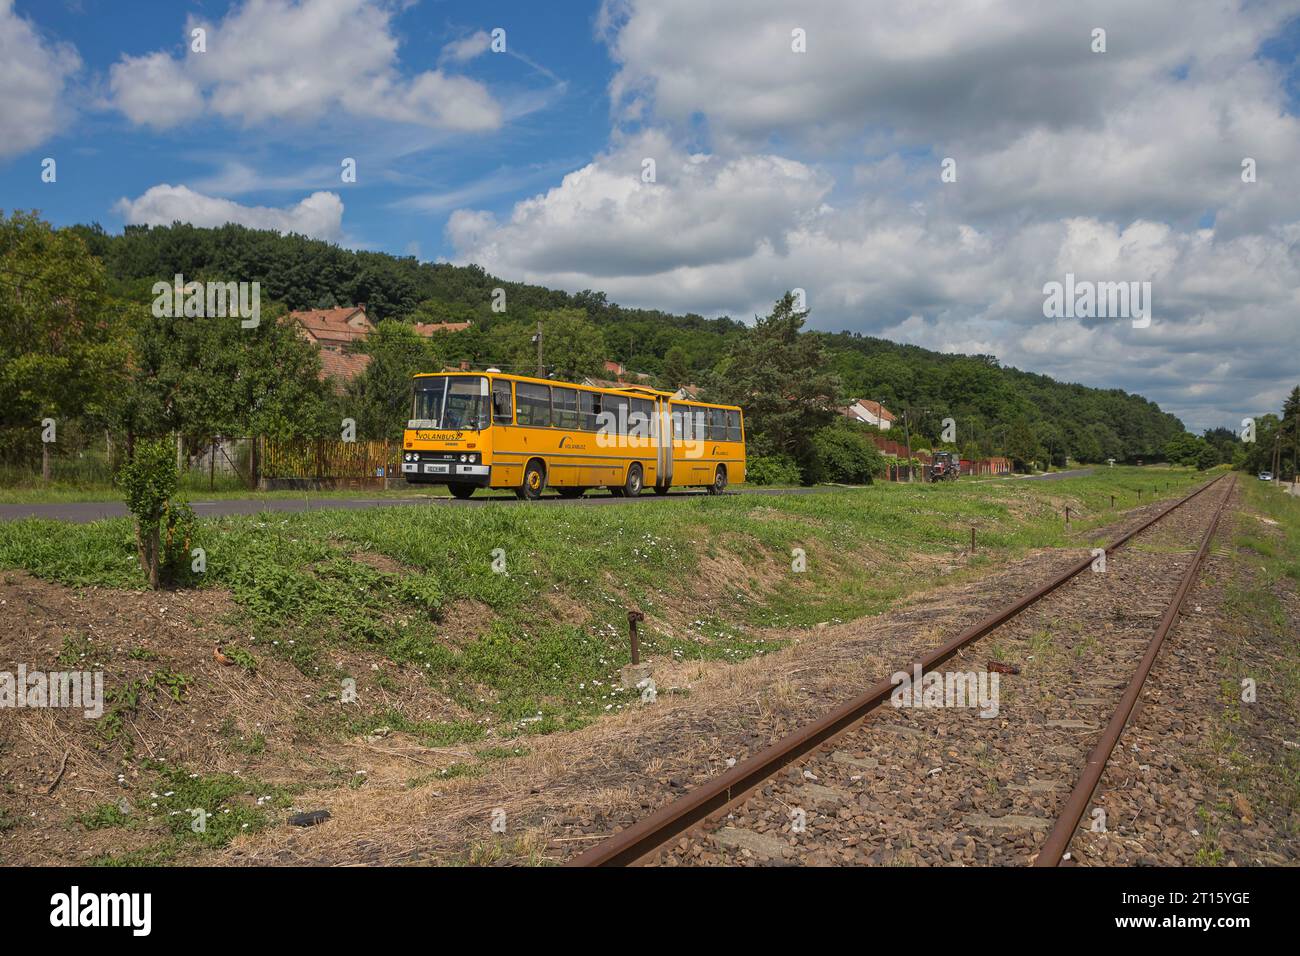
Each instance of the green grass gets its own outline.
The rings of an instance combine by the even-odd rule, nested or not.
[[[739,661],[780,647],[766,627],[801,627],[877,613],[909,593],[1019,556],[1034,547],[1090,545],[1089,531],[1118,517],[1108,502],[1114,493],[1118,510],[1160,496],[1173,497],[1208,477],[1190,470],[1117,468],[1055,482],[962,481],[952,485],[890,484],[807,495],[682,497],[599,507],[379,508],[228,517],[199,521],[196,543],[207,551],[208,565],[200,586],[229,589],[260,656],[280,656],[321,681],[343,678],[325,654],[330,647],[349,646],[378,652],[396,664],[417,669],[436,687],[477,716],[462,726],[398,726],[400,715],[388,713],[351,718],[345,732],[368,732],[381,725],[407,730],[434,746],[477,739],[491,723],[503,734],[532,734],[579,726],[605,713],[642,705],[638,693],[613,686],[628,657],[626,610],[638,607],[652,617],[641,629],[645,655],[687,661]],[[33,519],[0,524],[0,570],[20,568],[63,584],[142,588],[131,527],[125,518],[78,525]],[[360,550],[384,556],[401,570],[383,571],[349,557]],[[791,551],[806,551],[807,571],[793,573]],[[977,528],[978,553],[972,562],[965,557],[972,525]],[[505,573],[493,572],[493,549],[505,550]],[[477,623],[471,630],[451,628],[452,618]],[[1070,530],[1062,522],[1065,503],[1073,510]]]
[[[175,861],[178,856],[199,849],[223,848],[241,833],[256,832],[270,825],[272,816],[289,808],[296,788],[270,785],[254,778],[222,773],[204,775],[179,767],[150,762],[155,778],[150,793],[136,797],[136,808],[126,814],[115,804],[103,803],[77,819],[87,829],[121,828],[143,830],[160,835],[160,839],[148,847],[125,854],[104,856],[92,861],[92,865],[111,866],[156,865]]]
[[[1295,582],[1300,582],[1300,498],[1284,493],[1270,484],[1252,480],[1247,476],[1241,480],[1250,509],[1275,523],[1271,526],[1257,520],[1240,522],[1235,542],[1238,546],[1248,548],[1263,557],[1269,574],[1284,576]]]
[[[1283,595],[1294,592],[1300,579],[1300,500],[1247,476],[1240,482],[1247,506],[1235,517],[1233,567],[1223,591],[1224,632],[1218,646],[1216,665],[1221,676],[1219,691],[1221,706],[1207,741],[1209,756],[1202,767],[1223,793],[1243,793],[1252,805],[1283,807],[1290,822],[1300,808],[1300,752],[1285,748],[1274,761],[1260,762],[1258,742],[1250,739],[1268,731],[1270,721],[1281,728],[1294,726],[1297,716],[1296,703],[1300,698],[1300,657]],[[1233,808],[1227,802],[1197,807],[1204,830],[1196,858],[1197,865],[1223,865],[1228,859],[1218,839],[1222,821],[1232,816]],[[1242,681],[1247,678],[1255,684],[1258,702],[1243,701]],[[1295,824],[1287,822],[1279,839],[1294,839]]]

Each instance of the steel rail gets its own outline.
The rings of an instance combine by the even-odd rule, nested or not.
[[[1217,529],[1223,511],[1235,485],[1234,479],[1215,511],[1211,521],[1189,566],[1182,576],[1178,588],[1161,619],[1144,655],[1101,736],[1090,752],[1085,765],[1053,828],[1036,857],[1032,866],[1042,867],[1059,865],[1089,805],[1110,757],[1131,717],[1150,671],[1168,634],[1176,623],[1187,595],[1197,579],[1199,570]]]
[[[664,843],[743,796],[786,766],[857,722],[891,696],[896,684],[887,678],[817,720],[798,729],[715,778],[704,783],[567,862],[567,866],[622,866],[632,864]],[[1045,583],[991,614],[906,667],[908,674],[925,673],[1006,622],[1092,565],[1092,555],[1075,563]],[[1107,545],[1105,551],[1109,554],[1221,480],[1222,476],[1206,483]]]

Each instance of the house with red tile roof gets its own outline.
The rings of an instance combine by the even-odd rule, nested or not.
[[[375,329],[365,312],[365,303],[356,306],[330,309],[297,311],[289,313],[288,319],[297,324],[301,335],[323,348],[341,349],[345,346],[364,339]]]
[[[884,430],[888,430],[896,419],[895,415],[877,401],[865,400],[855,400],[848,405],[838,409],[839,413],[854,420],[864,422]]]
[[[322,348],[320,352],[321,364],[321,378],[334,381],[335,391],[342,392],[346,384],[363,373],[370,363],[371,357],[365,353],[340,352]]]
[[[616,385],[621,384],[648,382],[654,377],[645,373],[631,372],[619,363],[612,360],[605,360],[604,365],[604,371],[611,375]]]
[[[353,351],[355,345],[365,340],[375,327],[366,315],[364,302],[354,306],[330,309],[295,311],[288,314],[286,321],[293,323],[304,338],[318,347],[322,365],[321,378],[333,380],[336,391],[342,391],[346,384],[361,374],[369,364],[370,359],[368,355]]]

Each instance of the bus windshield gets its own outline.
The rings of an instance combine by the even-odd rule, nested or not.
[[[487,379],[481,376],[449,376],[445,377],[416,379],[411,417],[408,427],[415,428],[461,430],[482,430],[491,423]]]

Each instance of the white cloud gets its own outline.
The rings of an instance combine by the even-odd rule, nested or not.
[[[1295,13],[1292,3],[1187,4],[1178,0],[1098,0],[1069,4],[1028,4],[1018,0],[920,0],[902,5],[892,0],[833,0],[793,6],[784,0],[605,0],[598,20],[619,68],[610,89],[620,108],[651,106],[661,121],[679,123],[703,113],[716,136],[763,141],[774,133],[810,139],[860,136],[864,127],[933,143],[957,136],[995,141],[1033,124],[1056,128],[1087,125],[1129,102],[1133,90],[1189,64],[1198,71],[1251,56],[1259,37]],[[1090,52],[1091,31],[1099,25],[1107,30],[1107,53]],[[791,52],[791,30],[806,31],[806,53]]]
[[[206,53],[188,49],[180,61],[161,51],[135,60],[126,56],[113,70],[114,104],[132,120],[165,127],[188,116],[170,100],[150,113],[151,97],[165,96],[153,91],[156,76],[179,77],[196,95],[205,94],[211,111],[250,126],[280,121],[311,122],[339,109],[361,118],[378,118],[441,130],[480,131],[499,127],[503,110],[480,82],[434,69],[406,78],[398,70],[398,40],[391,25],[392,8],[374,0],[248,0],[216,22],[191,17],[186,27],[186,38],[195,27],[206,30]]]
[[[196,85],[186,74],[182,65],[165,53],[159,52],[139,57],[125,56],[110,68],[109,85],[113,100],[119,108],[133,123],[163,129],[177,125],[200,114],[204,107],[203,98]]]
[[[338,240],[342,233],[343,204],[338,194],[322,191],[313,193],[295,205],[283,208],[245,205],[196,192],[187,187],[162,184],[152,187],[135,199],[120,199],[114,207],[129,225],[169,225],[177,220],[202,227],[217,227],[230,222],[260,229],[273,229],[283,233],[298,233],[318,239]]]
[[[688,155],[674,148],[662,134],[649,130],[565,177],[561,184],[547,193],[517,204],[509,221],[499,224],[488,214],[456,211],[448,222],[448,235],[462,256],[480,260],[506,255],[511,267],[536,276],[578,271],[597,279],[658,275],[674,269],[698,268],[753,257],[762,247],[784,248],[786,235],[800,213],[815,206],[831,187],[830,178],[800,163],[766,155],[743,156],[727,162],[707,155]],[[654,161],[655,182],[643,182],[646,159]]]
[[[607,0],[599,24],[619,68],[612,85],[617,146],[547,192],[518,203],[507,216],[459,209],[447,225],[457,256],[505,276],[576,290],[598,287],[623,304],[744,317],[764,313],[787,288],[806,289],[815,327],[881,335],[941,350],[991,352],[1007,363],[1065,379],[1144,393],[1198,428],[1274,408],[1300,374],[1300,339],[1294,319],[1300,305],[1300,198],[1288,175],[1300,162],[1300,124],[1288,104],[1284,72],[1255,54],[1292,8],[1269,2],[1192,6],[1169,0],[1095,0],[1065,8],[1001,0],[896,3],[838,0],[797,8],[771,0]],[[1152,281],[1154,320],[1144,331],[1123,320],[1047,320],[1042,315],[1042,285],[1070,273],[1095,280]],[[639,184],[636,165],[641,150],[668,156],[655,187]],[[940,184],[939,160],[957,158],[958,182]],[[1088,50],[1092,27],[1107,28],[1108,53]],[[790,53],[790,30],[807,29],[808,53]],[[1259,182],[1241,182],[1241,158],[1258,160]],[[709,141],[709,157],[689,157],[682,143]],[[624,141],[623,123],[653,130]]]
[[[449,61],[455,63],[462,63],[467,62],[483,54],[489,49],[491,42],[491,36],[485,31],[481,30],[471,35],[447,44],[443,47],[439,58],[439,62]]]
[[[0,105],[0,158],[19,154],[37,146],[60,130],[66,109],[61,102],[69,79],[80,69],[81,60],[72,45],[45,41],[31,22],[14,13],[12,0],[0,0]]]

